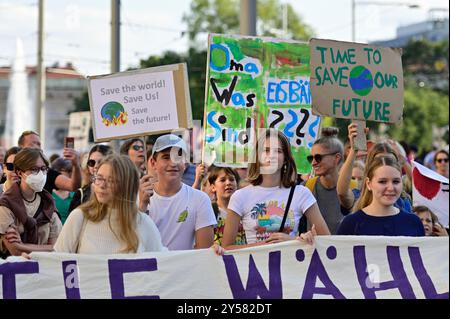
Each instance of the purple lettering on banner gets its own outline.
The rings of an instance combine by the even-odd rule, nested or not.
[[[78,268],[76,260],[72,260],[68,261],[62,261],[62,267],[65,287],[66,297],[68,299],[81,299],[80,295],[79,284]]]
[[[28,262],[7,262],[0,265],[0,275],[2,275],[3,299],[16,299],[16,274],[28,274],[39,273],[39,266],[38,262],[26,261]]]
[[[371,287],[367,287],[369,275],[367,271],[367,262],[365,252],[365,246],[356,246],[353,248],[354,258],[354,262],[360,286],[366,299],[376,299],[376,296],[375,292],[398,288],[403,299],[414,299],[416,298],[411,285],[406,275],[400,255],[400,251],[398,246],[386,246],[389,267],[393,278],[393,280],[384,282],[372,283]]]
[[[418,280],[427,299],[449,299],[449,292],[441,293],[437,293],[436,289],[430,277],[427,272],[422,260],[420,253],[419,247],[408,247],[408,251],[413,269],[416,276]]]
[[[159,299],[159,296],[133,296],[125,297],[125,293],[123,273],[144,272],[157,270],[157,261],[154,257],[150,259],[116,259],[108,260],[109,272],[109,278],[110,282],[111,292],[112,299]]]
[[[301,299],[312,299],[315,294],[330,295],[337,299],[346,299],[345,297],[334,284],[329,277],[321,260],[317,251],[318,250],[314,250],[308,269],[305,281],[305,286],[302,295]],[[324,286],[324,287],[316,287],[317,279],[320,279]],[[327,254],[332,255],[332,250],[328,249],[331,253]]]
[[[282,299],[283,297],[282,291],[281,268],[281,251],[269,252],[269,259],[268,264],[269,272],[269,288],[268,290],[256,266],[252,255],[249,256],[249,270],[247,283],[247,287],[244,288],[240,277],[238,268],[233,255],[224,255],[223,258],[230,287],[232,291],[233,298],[238,299],[257,299],[258,296],[262,299]]]

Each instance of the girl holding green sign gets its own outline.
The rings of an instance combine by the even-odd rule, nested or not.
[[[314,235],[329,235],[330,233],[312,193],[305,187],[297,184],[297,173],[295,164],[287,137],[280,131],[273,129],[266,129],[261,136],[256,144],[254,161],[249,164],[248,177],[250,185],[236,191],[232,196],[229,203],[222,245],[227,249],[234,249],[292,240],[296,238],[300,218],[305,215],[312,226],[311,231],[302,234],[296,239],[312,243]],[[245,231],[248,245],[234,245],[239,226],[241,220]]]

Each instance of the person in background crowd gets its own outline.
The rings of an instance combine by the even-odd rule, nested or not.
[[[113,154],[106,157],[99,165],[93,180],[93,195],[90,200],[73,211],[69,216],[54,247],[55,252],[90,254],[140,253],[166,250],[162,243],[159,231],[149,216],[139,212],[136,203],[137,195],[139,188],[139,173],[134,163],[126,156]]]
[[[144,148],[144,144],[142,140],[138,138],[133,138],[128,140],[121,146],[120,150],[120,154],[128,156],[136,166],[140,172],[140,175],[143,176],[145,172],[145,161]]]
[[[90,180],[91,176],[89,172],[89,168],[87,164],[87,162],[89,158],[89,152],[83,152],[80,156],[81,171],[82,177],[81,188],[91,183]]]
[[[57,214],[53,199],[49,193],[44,189],[49,163],[43,154],[41,150],[34,148],[24,148],[17,153],[14,159],[14,167],[16,175],[19,177],[20,181],[13,184],[0,198],[0,246],[0,250],[4,253],[6,249],[11,255],[21,255],[22,252],[28,253],[34,251],[52,251],[62,226],[61,222]]]
[[[423,225],[425,233],[425,236],[448,236],[448,232],[439,222],[438,218],[428,207],[424,206],[414,206],[413,209],[414,213],[419,217]]]
[[[448,178],[449,176],[449,154],[447,151],[443,150],[438,150],[440,151],[437,151],[434,157],[434,164],[436,168],[436,172],[441,175]]]
[[[6,191],[15,183],[19,182],[19,178],[16,173],[14,167],[14,160],[15,156],[21,149],[20,147],[14,146],[6,151],[5,156],[5,158],[3,168],[3,174],[6,176],[4,184],[0,184],[0,194],[1,194]]]
[[[247,167],[243,168],[241,167],[239,167],[234,169],[238,174],[240,178],[240,180],[238,184],[238,189],[248,186],[250,184],[247,179],[248,173],[248,169]]]
[[[66,219],[69,214],[69,207],[74,196],[74,192],[70,192],[65,190],[54,190],[52,194],[53,200],[54,198],[56,208],[59,214],[62,224],[64,224]],[[51,167],[60,173],[69,177],[71,176],[72,172],[72,163],[69,161],[62,158],[58,158],[52,162]]]
[[[60,155],[56,153],[52,154],[49,158],[50,166],[56,159],[60,158]]]
[[[240,177],[232,168],[226,167],[219,167],[213,165],[209,168],[208,179],[211,188],[211,192],[213,193],[216,200],[215,202],[218,206],[217,221],[217,225],[215,229],[215,235],[214,239],[215,243],[221,245],[222,243],[223,234],[229,201],[232,195],[237,189]],[[242,245],[246,244],[245,232],[241,224],[240,224],[235,243],[237,245]]]
[[[168,134],[159,137],[155,143],[150,160],[151,168],[156,175],[157,181],[153,180],[154,176],[146,175],[141,178],[139,197],[139,209],[143,212],[147,211],[157,226],[161,234],[163,244],[170,250],[187,250],[195,248],[208,248],[213,246],[214,234],[214,228],[216,221],[210,199],[202,192],[182,183],[181,179],[187,159],[187,146],[183,139],[173,134]]]
[[[429,168],[433,170],[436,170],[436,168],[434,164],[434,157],[439,148],[438,148],[436,144],[433,143],[433,145],[432,150],[425,155],[423,162],[424,165]]]
[[[361,195],[361,190],[357,188],[352,187],[351,195],[347,190],[350,187],[351,175],[356,155],[356,151],[352,148],[348,156],[341,168],[338,180],[337,192],[341,201],[342,196],[348,196],[353,197],[352,201],[356,201]],[[381,142],[373,145],[367,156],[365,167],[371,164],[374,158],[381,156],[391,156],[403,166],[405,165],[405,159],[398,154],[391,145],[393,145],[393,142]],[[407,212],[412,213],[412,207],[410,198],[403,190],[395,205],[396,207]],[[351,123],[348,127],[348,133],[353,145],[353,141],[357,136],[357,123]]]
[[[89,152],[88,156],[87,165],[89,172],[89,183],[77,190],[74,195],[69,207],[69,213],[80,205],[86,202],[90,199],[91,195],[92,178],[95,174],[100,164],[102,159],[108,155],[112,154],[112,148],[108,145],[98,144],[93,146]]]
[[[352,179],[356,181],[357,183],[357,189],[361,190],[364,176],[364,166],[365,168],[364,162],[360,161],[361,160],[356,160],[352,169]]]
[[[64,148],[63,155],[64,159],[69,159],[72,163],[72,168],[73,166],[72,174],[70,178],[57,172],[50,168],[48,171],[46,185],[43,187],[51,194],[55,188],[56,189],[74,191],[81,186],[81,170],[79,164],[79,158],[78,154],[74,149],[68,148]],[[18,146],[22,148],[36,148],[41,150],[41,143],[39,135],[35,132],[31,131],[26,131],[21,134],[18,140]]]
[[[379,156],[367,163],[364,176],[365,180],[362,187],[361,196],[356,203],[352,214],[347,215],[343,220],[338,229],[337,235],[362,235],[385,236],[424,236],[425,234],[423,226],[419,218],[415,215],[404,211],[394,206],[402,192],[402,172],[397,160],[392,156]]]
[[[255,148],[254,162],[249,164],[248,179],[251,185],[236,191],[231,197],[228,207],[222,244],[225,249],[236,249],[285,241],[295,239],[298,233],[298,227],[301,216],[304,214],[313,226],[311,231],[300,235],[300,239],[312,243],[313,237],[316,233],[320,235],[329,235],[330,233],[314,197],[308,189],[303,186],[297,184],[297,171],[288,139],[282,132],[275,129],[266,129],[260,136]],[[241,221],[245,231],[248,245],[235,245],[236,239]],[[291,188],[295,189],[293,195],[289,210],[287,213],[285,225],[281,233],[280,229]]]
[[[344,157],[344,148],[341,141],[337,137],[338,129],[333,127],[322,128],[322,136],[312,145],[311,154],[307,158],[312,165],[316,176],[310,179],[306,182],[305,186],[310,189],[316,199],[320,210],[331,233],[336,234],[337,228],[343,217],[349,213],[354,203],[354,197],[351,190],[357,187],[356,181],[350,181],[346,188],[339,192],[337,190],[340,165]]]

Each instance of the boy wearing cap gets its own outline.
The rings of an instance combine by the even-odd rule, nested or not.
[[[154,144],[149,164],[156,177],[157,181],[151,181],[152,177],[148,175],[144,176],[141,180],[139,195],[139,209],[148,213],[157,226],[161,234],[163,244],[170,250],[187,250],[195,248],[208,248],[213,245],[214,233],[214,227],[216,220],[210,200],[206,194],[182,183],[181,179],[185,168],[185,164],[188,152],[185,142],[179,137],[172,134],[168,134],[159,137]]]

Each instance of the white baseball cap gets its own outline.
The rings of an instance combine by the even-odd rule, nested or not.
[[[178,136],[173,134],[165,134],[167,135],[160,136],[155,142],[152,149],[152,156],[156,153],[164,150],[168,148],[176,147],[181,149],[186,155],[187,153],[187,148],[186,144],[184,140]]]

